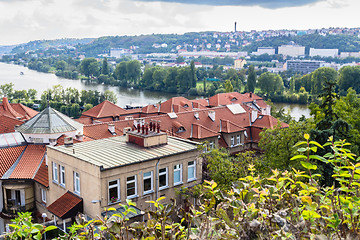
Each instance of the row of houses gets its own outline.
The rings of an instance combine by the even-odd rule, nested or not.
[[[175,194],[176,188],[189,188],[202,182],[202,160],[199,156],[198,145],[205,141],[208,149],[218,146],[227,148],[232,154],[249,149],[258,149],[259,133],[265,128],[271,128],[276,126],[287,127],[287,125],[278,121],[270,115],[270,107],[259,97],[251,93],[242,94],[234,92],[216,95],[207,99],[190,100],[180,97],[172,98],[165,102],[134,109],[126,110],[106,101],[87,111],[76,121],[49,107],[33,116],[35,112],[23,106],[24,111],[20,113],[15,104],[10,104],[5,97],[0,107],[1,118],[14,120],[0,123],[4,125],[0,140],[0,184],[1,189],[0,204],[2,218],[11,218],[18,211],[32,211],[39,222],[46,213],[46,220],[51,221],[64,228],[72,221],[76,214],[80,212],[90,219],[107,214],[104,209],[110,207],[115,207],[117,212],[122,212],[123,208],[118,204],[130,199],[137,204],[135,217],[141,218],[144,211],[151,208],[147,201],[166,196],[165,203],[176,196],[180,205],[183,199]]]

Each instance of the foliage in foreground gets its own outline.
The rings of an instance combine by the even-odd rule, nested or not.
[[[228,191],[220,190],[215,182],[206,182],[206,198],[200,198],[200,204],[196,207],[190,205],[186,208],[176,209],[174,203],[166,205],[160,204],[161,198],[156,201],[152,201],[156,210],[147,212],[149,220],[145,222],[128,223],[127,214],[131,212],[131,207],[134,203],[128,202],[124,215],[118,214],[96,220],[79,222],[71,227],[69,234],[64,235],[59,239],[209,239],[359,239],[360,221],[359,215],[360,203],[359,189],[360,183],[360,164],[359,159],[347,149],[351,145],[343,141],[333,141],[332,137],[324,146],[310,140],[309,134],[305,134],[305,140],[296,144],[299,154],[293,157],[292,161],[298,161],[305,171],[296,170],[280,172],[272,169],[272,177],[258,177],[253,166],[249,165],[250,174],[240,180]],[[334,167],[333,182],[332,187],[323,187],[319,185],[320,174],[316,174],[318,160]],[[8,234],[9,238],[18,239],[28,239],[22,232],[29,232],[28,222],[16,221],[17,226],[12,225],[12,232]],[[318,149],[322,149],[327,146],[332,150],[321,157],[317,155]],[[178,222],[174,222],[171,217],[174,213],[182,219]]]

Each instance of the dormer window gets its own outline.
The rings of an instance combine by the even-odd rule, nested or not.
[[[184,108],[188,108],[189,106],[190,105],[186,104],[185,103]]]
[[[181,132],[185,132],[186,130],[182,125],[178,130],[177,132],[180,133]]]
[[[232,101],[236,101],[239,100],[235,97],[234,97],[230,100]]]

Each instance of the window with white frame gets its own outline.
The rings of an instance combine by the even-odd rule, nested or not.
[[[237,135],[236,138],[236,144],[239,145],[240,145],[241,141],[241,139],[240,135]]]
[[[80,176],[78,172],[74,172],[74,191],[76,194],[80,194]]]
[[[56,183],[58,183],[58,167],[57,163],[52,162],[54,163],[52,163],[53,171],[53,181]]]
[[[168,169],[166,168],[161,168],[163,169],[159,169],[159,190],[163,189],[168,187]]]
[[[188,181],[191,181],[196,180],[196,163],[195,161],[191,161],[189,162],[188,163]]]
[[[109,200],[108,198],[109,203],[113,203],[121,201],[120,200],[120,183],[118,178],[117,180],[115,180],[109,181],[108,186],[108,194]]]
[[[61,185],[65,187],[65,168],[66,167],[59,165],[60,169],[60,185]]]
[[[136,175],[128,177],[127,178],[127,198],[136,197],[137,195],[137,190]]]
[[[144,194],[147,194],[153,192],[153,172],[151,171],[147,172],[146,171],[143,175],[143,182]]]
[[[41,198],[43,203],[46,203],[46,190],[45,189],[41,189]]]
[[[231,136],[231,146],[232,148],[235,144],[235,137],[233,136]]]
[[[182,164],[176,164],[178,165],[174,165],[174,185],[178,185],[183,183],[182,180]]]

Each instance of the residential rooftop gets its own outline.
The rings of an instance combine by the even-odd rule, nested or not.
[[[47,147],[82,160],[99,167],[103,170],[127,165],[131,164],[175,155],[186,152],[195,151],[197,148],[198,143],[183,139],[168,136],[168,140],[167,144],[149,148],[145,148],[132,143],[128,143],[125,136],[118,136],[98,140],[76,143],[70,146],[49,146]]]

